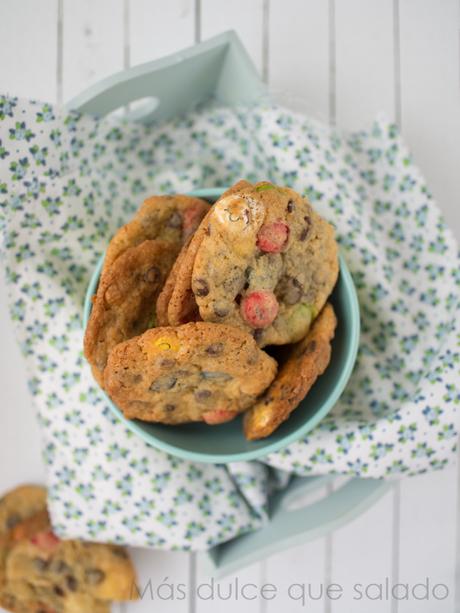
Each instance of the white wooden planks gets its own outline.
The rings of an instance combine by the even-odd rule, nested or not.
[[[235,30],[242,41],[260,73],[262,73],[263,65],[263,0],[233,0],[229,2],[225,0],[201,0],[201,39],[204,40],[210,37],[231,29]]]
[[[363,129],[373,120],[378,112],[384,112],[389,119],[394,119],[395,91],[393,42],[394,38],[393,0],[335,0],[335,23],[336,123],[340,128],[351,129]]]
[[[285,613],[296,613],[303,608],[311,613],[323,613],[325,604],[324,595],[324,585],[326,578],[326,568],[330,561],[328,556],[327,539],[321,538],[269,557],[263,564],[263,574],[265,582],[273,583],[277,588],[277,598],[265,603],[264,613],[276,613],[281,610]],[[312,504],[318,501],[327,494],[328,488],[322,487],[317,490],[313,490],[304,500],[305,504]],[[305,592],[307,596],[305,600],[306,605],[302,607],[304,591],[302,586],[305,586]]]
[[[3,0],[0,6],[0,32],[5,55],[0,67],[0,90],[55,101],[59,92],[58,72],[62,74],[64,101],[98,79],[127,65],[147,61],[191,44],[198,35],[203,39],[232,27],[239,33],[259,69],[265,69],[272,89],[290,106],[325,120],[335,117],[338,127],[361,128],[380,110],[397,119],[400,110],[403,132],[444,211],[460,236],[458,164],[460,160],[458,137],[460,133],[458,37],[458,0],[310,0],[254,0],[249,3],[226,3],[221,0],[173,0],[167,3],[148,0],[105,0],[94,3],[65,0],[41,0],[40,7],[32,0]],[[329,577],[347,585],[359,576],[364,583],[387,569],[387,575],[400,581],[419,582],[428,574],[452,587],[455,556],[455,530],[456,470],[401,481],[399,500],[389,495],[363,516],[325,539],[282,553],[237,574],[241,580],[279,583],[280,589],[296,580],[324,581]],[[37,428],[32,418],[25,423],[23,415],[33,413],[24,383],[25,375],[4,308],[0,323],[4,350],[10,358],[0,376],[4,406],[15,406],[1,417],[1,431],[21,432],[21,436],[12,438],[1,448],[0,486],[4,489],[20,480],[41,478]],[[140,576],[160,583],[166,576],[177,582],[190,576],[187,556],[135,550]],[[183,610],[209,610],[209,602],[151,602],[145,601],[123,607],[119,611]],[[298,602],[277,600],[260,605],[231,601],[217,606],[255,611],[302,610]],[[416,601],[393,603],[392,612],[454,611],[452,596],[432,607]],[[351,605],[343,600],[327,606],[334,613],[348,612]],[[58,6],[62,5],[62,49],[59,45]],[[401,535],[396,552],[392,550],[391,534]],[[368,610],[387,610],[378,603],[372,603]],[[310,603],[308,610],[323,611],[323,606]],[[401,518],[400,526],[392,523],[393,515]],[[352,602],[354,613],[362,604]],[[396,554],[394,567],[389,559]]]
[[[150,613],[154,611],[160,611],[166,613],[183,613],[189,610],[188,590],[189,586],[189,555],[181,552],[153,552],[147,549],[137,548],[130,551],[132,557],[138,571],[138,584],[140,596],[138,601],[124,604],[124,609],[129,613]]]
[[[57,46],[57,0],[42,0],[38,3],[34,0],[3,0],[0,4],[0,38],[2,46],[2,55],[0,73],[0,92],[12,95],[54,102],[56,98]]]
[[[323,0],[271,0],[268,18],[269,29],[268,54],[268,80],[271,90],[279,101],[296,110],[302,111],[321,120],[329,121],[329,4]]]
[[[195,595],[192,602],[193,610],[199,613],[213,613],[217,611],[221,613],[233,613],[237,607],[238,613],[256,613],[260,611],[261,602],[259,588],[262,583],[261,568],[260,564],[254,564],[224,578],[217,580],[204,571],[202,564],[198,560],[195,589]]]
[[[402,126],[404,135],[411,149],[447,219],[460,237],[460,183],[458,171],[460,164],[460,116],[459,59],[459,0],[399,0],[401,84]]]
[[[195,23],[194,4],[193,0],[168,0],[168,2],[161,2],[149,0],[126,0],[129,4],[129,29],[130,61],[131,65],[153,60],[176,51],[193,44],[195,36]]]
[[[370,509],[349,524],[335,531],[333,535],[332,548],[331,580],[343,589],[340,599],[331,600],[330,607],[332,613],[339,613],[343,611],[386,613],[390,610],[389,601],[373,599],[378,592],[378,588],[370,585],[384,583],[387,576],[391,578],[392,558],[393,492],[390,491]]]
[[[88,0],[80,0],[76,2],[69,0],[63,0],[63,65],[62,69],[63,81],[63,102],[67,101],[93,83],[122,69],[124,61],[123,16],[123,0],[99,0],[95,2]]]
[[[460,158],[460,146],[458,140],[460,129],[459,65],[458,46],[459,6],[457,2],[447,0],[441,5],[433,0],[400,0],[395,3],[397,31],[400,35],[397,44],[397,82],[402,132],[414,155],[415,162],[419,165],[456,235],[460,237],[460,218],[457,205],[460,197],[460,185],[457,175]],[[400,488],[399,524],[395,555],[397,561],[399,582],[411,585],[429,580],[431,584],[443,583],[450,592],[444,600],[435,600],[432,594],[429,599],[421,601],[413,599],[398,601],[393,610],[399,613],[412,613],[454,611],[454,572],[456,560],[457,502],[458,477],[455,468],[446,471],[401,481]]]
[[[402,490],[400,512],[399,569],[399,583],[406,583],[410,586],[425,582],[428,577],[431,588],[436,584],[445,584],[449,592],[447,598],[438,599],[431,597],[426,600],[417,600],[413,597],[398,602],[398,613],[451,613],[454,609],[454,578],[456,547],[456,504],[457,500],[456,483],[456,468],[450,468],[446,470],[404,480],[401,484]],[[435,593],[442,597],[447,592],[440,586]],[[422,596],[424,591],[420,587],[415,593]]]

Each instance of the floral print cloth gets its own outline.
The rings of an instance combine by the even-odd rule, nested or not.
[[[0,99],[0,199],[4,237],[3,259],[8,280],[11,315],[30,374],[29,383],[41,425],[53,524],[60,535],[172,549],[201,550],[260,526],[266,518],[267,492],[286,483],[287,471],[301,475],[336,473],[373,477],[395,477],[441,468],[454,459],[460,406],[458,331],[460,271],[455,242],[394,125],[379,119],[366,131],[345,135],[281,108],[270,107],[235,110],[207,107],[163,125],[143,126],[70,114],[46,104],[4,97]],[[229,185],[243,177],[253,181],[265,179],[292,187],[309,197],[319,212],[336,226],[340,244],[358,289],[363,324],[357,364],[348,386],[334,409],[308,436],[260,462],[214,465],[186,462],[150,447],[126,429],[107,408],[82,354],[82,303],[92,271],[115,229],[132,215],[145,197],[153,193],[186,192],[195,188]]]

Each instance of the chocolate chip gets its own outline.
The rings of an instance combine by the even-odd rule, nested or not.
[[[306,239],[309,232],[309,228],[307,227],[300,232],[299,239],[302,243]]]
[[[175,363],[174,360],[169,359],[165,358],[165,359],[160,360],[159,364],[160,368],[171,368],[173,367]]]
[[[213,307],[214,314],[218,317],[222,318],[227,316],[229,312],[229,309],[221,304],[215,304]]]
[[[63,597],[65,594],[64,590],[59,586],[58,585],[54,585],[53,588],[54,593],[58,596]]]
[[[313,340],[309,342],[303,351],[303,355],[306,355],[315,351],[317,345],[315,340]]]
[[[153,392],[163,391],[171,389],[174,387],[177,381],[177,377],[173,375],[166,375],[157,379],[150,385],[149,390]]]
[[[78,585],[78,583],[76,579],[73,575],[68,575],[66,578],[66,584],[68,589],[73,592],[77,591]]]
[[[85,572],[85,579],[88,584],[93,585],[97,585],[101,583],[105,578],[105,574],[102,570],[95,568],[91,568],[93,569],[87,569]]]
[[[6,527],[8,530],[14,528],[21,520],[20,514],[14,513],[7,518],[6,523]]]
[[[299,241],[304,241],[307,237],[309,233],[311,225],[311,218],[308,216],[304,216],[304,221],[306,222],[306,226],[301,232],[299,236]]]
[[[227,381],[232,379],[233,377],[227,373],[216,371],[202,371],[201,373],[201,377],[206,380],[210,380]]]
[[[208,295],[209,293],[209,286],[207,282],[203,279],[196,279],[194,282],[194,289],[193,287],[194,294],[200,297],[204,297]]]
[[[171,413],[171,412],[175,411],[176,407],[174,404],[166,404],[164,407],[164,408],[167,413]]]
[[[147,270],[144,274],[143,276],[144,282],[154,284],[158,283],[160,279],[161,274],[159,268],[155,266],[153,266]]]
[[[112,549],[112,553],[118,557],[122,558],[123,559],[128,559],[128,555],[127,553],[124,549],[117,547],[113,547]]]
[[[295,210],[295,205],[293,200],[289,200],[287,206],[287,210],[290,214],[291,213]]]
[[[62,560],[56,560],[56,561],[53,566],[54,569],[56,573],[61,574],[62,574],[69,571],[70,569],[69,565],[65,562]]]
[[[210,398],[212,394],[213,393],[209,390],[205,389],[202,389],[195,391],[194,396],[198,403],[199,402],[204,402]]]
[[[207,354],[211,356],[215,356],[220,355],[223,351],[224,347],[223,343],[217,342],[219,343],[214,343],[208,346],[205,350]]]
[[[176,211],[170,217],[167,222],[167,226],[169,227],[176,228],[180,228],[182,225],[182,218],[180,214]]]
[[[175,372],[178,378],[181,377],[188,377],[192,374],[191,371],[183,369],[180,369]]]
[[[263,329],[257,329],[253,330],[253,336],[254,340],[258,343],[261,341],[263,334]]]
[[[285,275],[280,281],[277,286],[276,290],[276,294],[288,305],[293,305],[299,302],[303,294],[303,288],[299,281],[295,278],[288,275]]]
[[[39,557],[35,557],[34,559],[33,557],[32,564],[34,569],[39,572],[43,572],[47,569],[48,565],[48,562]]]

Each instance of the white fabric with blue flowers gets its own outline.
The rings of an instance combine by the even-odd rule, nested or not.
[[[146,127],[64,113],[49,105],[0,96],[0,199],[4,237],[3,259],[9,284],[11,314],[30,373],[29,385],[41,424],[53,523],[59,535],[173,549],[200,550],[260,526],[266,518],[267,490],[286,481],[283,470],[302,475],[337,473],[373,477],[393,477],[442,468],[454,459],[458,426],[460,354],[457,329],[460,276],[456,244],[394,125],[379,119],[366,131],[344,136],[302,116],[276,107],[234,110],[208,107],[166,124]],[[185,192],[195,188],[228,185],[243,177],[253,181],[265,179],[292,187],[309,197],[319,212],[336,226],[340,243],[358,290],[363,324],[358,361],[348,386],[334,409],[309,436],[259,462],[215,466],[186,462],[149,447],[117,421],[106,406],[82,354],[82,304],[89,278],[113,231],[133,214],[144,198],[152,193]]]

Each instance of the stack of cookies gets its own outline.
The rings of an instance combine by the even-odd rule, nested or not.
[[[332,306],[327,302],[338,277],[338,251],[332,226],[318,215],[307,200],[291,189],[264,182],[253,184],[241,181],[224,193],[212,207],[204,200],[181,195],[153,197],[145,201],[134,218],[116,233],[109,245],[85,336],[85,353],[96,379],[127,418],[173,425],[199,421],[214,425],[225,422],[244,412],[244,433],[249,440],[269,436],[299,404],[329,362],[336,320]],[[282,352],[273,350],[277,346],[285,346]]]
[[[139,597],[134,569],[126,551],[118,546],[59,539],[52,531],[46,508],[46,489],[28,484],[17,488],[0,498],[0,606],[15,613],[109,613],[112,601],[134,600]]]

